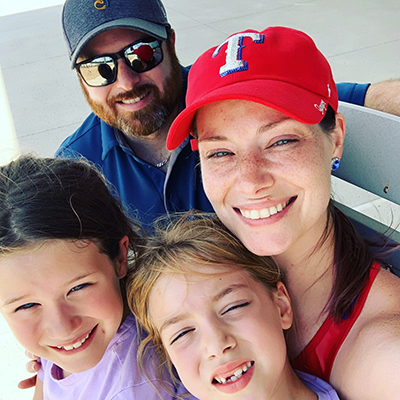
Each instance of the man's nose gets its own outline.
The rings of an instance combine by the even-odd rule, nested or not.
[[[116,62],[118,63],[117,76],[116,80],[114,84],[118,87],[126,91],[131,90],[140,80],[140,74],[136,72],[131,68],[127,65],[124,59],[120,59]]]

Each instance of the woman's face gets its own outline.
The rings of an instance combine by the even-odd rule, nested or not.
[[[330,198],[331,180],[331,158],[341,157],[344,134],[344,118],[339,114],[337,118],[337,126],[331,134],[324,133],[318,125],[306,125],[288,117],[284,114],[273,109],[257,103],[241,100],[227,100],[210,104],[201,108],[197,116],[198,141],[204,187],[207,195],[220,219],[253,253],[260,255],[280,255],[286,252],[302,253],[308,248],[314,247],[325,228],[327,216],[327,206]]]

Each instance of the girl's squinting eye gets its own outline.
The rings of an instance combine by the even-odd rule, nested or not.
[[[185,336],[187,334],[192,331],[194,331],[194,328],[190,329],[188,329],[180,332],[178,335],[173,338],[170,344],[171,345],[181,338]]]
[[[18,307],[15,311],[26,310],[30,309],[36,306],[37,305],[39,304],[37,303],[28,303]]]
[[[227,313],[236,309],[247,307],[251,303],[247,301],[248,302],[245,302],[228,307],[227,309],[222,312],[222,316],[223,315]]]
[[[70,293],[73,292],[79,291],[85,288],[86,287],[91,286],[91,284],[89,283],[83,283],[85,284],[81,284],[74,287],[70,290]]]

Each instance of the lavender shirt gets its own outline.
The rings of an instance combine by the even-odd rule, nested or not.
[[[88,400],[160,400],[154,388],[144,376],[138,371],[137,362],[137,331],[134,316],[130,314],[112,339],[101,361],[92,369],[79,373],[74,373],[62,380],[62,371],[58,366],[46,360],[41,360],[42,368],[38,374],[43,383],[44,400],[61,400],[65,399]],[[153,383],[160,391],[163,400],[170,400],[174,398],[162,390],[154,378]]]

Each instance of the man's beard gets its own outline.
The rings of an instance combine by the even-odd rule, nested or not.
[[[179,103],[182,95],[182,71],[178,60],[173,50],[167,48],[170,54],[171,66],[171,72],[165,79],[163,83],[163,97],[158,87],[153,84],[145,84],[111,98],[107,99],[107,109],[102,104],[91,99],[86,87],[81,81],[81,86],[86,99],[92,110],[97,116],[108,124],[118,129],[125,134],[137,137],[148,136],[160,129]],[[135,98],[139,98],[145,95],[149,95],[152,93],[153,97],[152,101],[142,109],[130,112],[122,111],[117,112],[116,103],[121,101]]]

